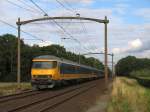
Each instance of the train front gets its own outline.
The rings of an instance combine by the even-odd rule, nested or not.
[[[58,70],[57,61],[45,59],[33,59],[32,62],[33,62],[31,72],[31,84],[34,90],[35,89],[49,88],[53,88],[55,85],[56,81],[55,81],[57,77],[58,73]]]

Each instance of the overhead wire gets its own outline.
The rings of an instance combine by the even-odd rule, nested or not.
[[[75,11],[74,10],[71,6],[71,9],[66,7],[65,6],[63,3],[58,0],[56,0],[61,6],[67,10],[77,14],[79,14]],[[73,37],[74,41],[75,40],[80,44],[82,43],[71,35],[69,36]],[[70,5],[67,1],[63,0],[66,4]],[[87,48],[83,46],[84,49],[89,50]],[[81,24],[81,21],[80,22]],[[63,28],[63,30],[64,30],[64,29]]]
[[[32,10],[21,6],[9,0],[6,0],[7,2],[13,5],[28,11],[34,13],[36,12],[34,11],[38,12],[40,11],[36,9]],[[43,40],[32,34],[22,30],[21,31],[29,36],[33,37],[34,38],[43,42],[47,42]],[[2,20],[0,20],[1,22],[10,26],[16,29],[18,28]],[[32,7],[31,7],[26,3],[21,0],[17,0],[19,1],[25,5],[33,9]],[[37,6],[39,5],[33,4]],[[34,2],[33,1],[33,3],[34,3]],[[40,13],[41,15],[41,12]]]
[[[85,35],[85,37],[87,33],[88,33],[86,29],[83,25],[80,19],[79,22],[80,23],[82,28]],[[87,42],[87,41],[86,40],[86,42]]]
[[[7,0],[5,1],[15,6],[23,9],[30,12],[35,13],[35,11],[21,6],[9,0]]]
[[[37,4],[32,0],[29,1],[33,4],[44,13],[44,16],[48,16],[48,14]]]
[[[42,12],[44,13],[44,16],[48,16],[48,13],[45,11],[37,4],[32,0],[29,1]]]
[[[70,37],[81,45],[83,46],[84,49],[85,49],[89,51],[90,50],[86,48],[86,47],[81,44],[81,43],[78,39],[74,38],[71,34],[66,31],[65,28],[62,27],[57,21],[53,20],[54,23],[61,29],[62,29],[63,33],[64,31],[65,33],[66,34]],[[67,8],[63,3],[58,0],[56,0],[57,2],[58,3],[64,8],[69,11],[73,13],[79,14],[75,11],[74,10],[69,3],[65,0],[62,0],[71,8]],[[38,5],[32,0],[30,0],[34,5],[44,13],[44,16],[48,16],[48,14]],[[81,23],[84,33],[87,34],[88,33],[86,28],[84,24],[84,22],[80,21],[78,22]],[[96,45],[95,43],[95,47],[96,49]]]
[[[25,33],[25,34],[30,36],[34,38],[43,42],[45,41],[41,39],[34,35],[23,30],[20,31],[24,33]],[[19,29],[15,26],[10,24],[9,23],[2,20],[0,20],[0,22],[9,26],[15,29]]]
[[[80,44],[82,45],[80,41],[75,38],[69,33],[59,24],[54,20],[53,21],[59,28],[63,30],[63,32],[64,32],[68,35],[74,40]],[[8,0],[5,0],[11,4],[23,9],[24,9],[31,12],[36,12],[34,11],[29,9],[21,6],[15,3]],[[29,1],[33,4],[44,13],[44,16],[48,16],[48,14],[38,5],[32,0]],[[32,34],[22,31],[23,32],[33,37],[36,37],[32,35]],[[56,1],[64,7],[65,7],[60,1],[56,0]],[[69,10],[73,12],[73,11],[67,8],[64,9]],[[88,49],[83,46],[84,49],[88,50]],[[23,5],[26,5],[29,6],[23,2],[23,1],[21,2],[25,4]],[[9,26],[13,27],[12,26],[12,25],[9,24]],[[16,27],[13,26],[15,29]],[[20,0],[18,0],[20,1],[22,0]],[[3,21],[3,23],[4,23],[4,22]],[[8,24],[7,23],[7,25],[8,25]],[[39,40],[39,39],[38,38],[38,40]],[[40,38],[40,40],[41,40],[41,39]]]
[[[76,9],[72,7],[68,1],[67,0],[63,0],[68,6],[69,7],[70,7],[73,12],[77,13]]]
[[[75,38],[69,33],[60,25],[54,20],[54,21],[59,28],[60,28],[71,38],[81,45],[82,45],[82,46],[85,50],[89,50],[84,46],[83,46],[79,40]]]
[[[58,0],[54,0],[58,3],[62,6],[62,7],[71,12],[73,13],[75,12],[71,9],[66,7],[63,3]]]
[[[66,34],[71,38],[74,40],[77,40],[75,41],[82,45],[80,41],[75,38],[69,33],[59,24],[56,22],[58,21],[52,20],[59,28],[63,30],[64,33],[65,31],[65,35]],[[30,0],[32,3],[44,13],[44,16],[48,16],[48,14],[38,5],[32,0]],[[88,49],[83,46],[84,49],[88,50]],[[58,0],[55,1],[59,2]],[[60,3],[61,3],[62,2],[60,2]]]
[[[79,14],[75,11],[74,10],[69,3],[65,0],[63,0],[70,8],[65,7],[65,5],[61,2],[58,0],[56,0],[61,6],[67,10],[72,12],[75,13],[77,14],[75,15]],[[83,24],[81,20],[78,22],[80,22],[83,29],[83,31],[85,34],[86,36],[87,32],[85,25],[84,27],[84,22]]]
[[[86,28],[84,23],[82,22],[81,21],[80,19],[81,25],[83,29],[83,31],[85,35],[86,37],[88,33],[87,28]],[[96,44],[94,43],[93,42],[94,46],[93,46],[96,50]],[[87,40],[86,42],[89,44],[89,42]]]
[[[29,5],[28,3],[23,0],[16,0],[20,2],[24,5],[29,7],[30,8],[36,10],[34,11],[39,11],[39,10]]]
[[[52,21],[60,28],[68,35],[74,40],[80,44],[81,44],[80,41],[79,41],[76,39],[69,33],[60,25],[54,20]],[[18,7],[26,10],[32,12],[36,12],[32,10],[21,6],[15,3],[8,0],[6,0],[7,2]],[[32,0],[30,0],[32,4],[33,4],[44,13],[44,16],[48,16],[48,14],[38,5]],[[40,39],[33,35],[29,33],[22,30],[21,29],[22,32],[28,35],[37,39],[38,40],[45,41],[41,39]],[[18,28],[2,20],[0,20],[1,22],[8,25],[13,28],[17,29]],[[29,8],[29,5],[28,5],[22,1],[21,0],[17,0],[19,1],[23,3],[23,4],[28,6]]]
[[[83,29],[83,32],[85,33],[85,37],[87,34],[88,33],[86,28],[83,22],[80,20],[81,25]],[[76,10],[74,9],[73,9],[69,2],[65,0],[62,0],[70,7],[69,11],[71,8],[72,12],[76,12],[75,13],[80,15],[80,14],[73,10]],[[67,10],[69,9],[64,6],[66,5],[63,5],[63,3],[57,0],[56,1],[60,3],[58,4],[60,4]],[[94,44],[95,46],[96,49],[96,44]]]
[[[36,11],[40,12],[40,15],[42,11],[43,14],[44,12],[44,16],[48,16],[48,14],[37,4],[32,0],[30,0],[32,4],[34,4],[37,8],[41,10],[41,11],[34,9],[34,10],[29,9],[25,7],[23,7],[15,3],[10,1],[11,0],[5,0],[11,4],[23,9],[33,13],[35,13],[35,11]],[[89,51],[89,49],[88,49],[84,46],[81,44],[81,42],[65,30],[66,29],[62,27],[57,21],[53,20],[54,23],[61,29],[62,29],[63,33],[64,31],[65,33],[66,34],[81,45],[82,45],[83,48]],[[77,14],[76,11],[73,10],[73,8],[68,8],[62,3],[58,0],[56,0],[62,7],[69,11]],[[37,39],[38,40],[43,41],[41,42],[45,41],[37,37],[36,36],[29,33],[25,31],[21,30],[22,32],[32,37]],[[10,26],[16,29],[18,28],[2,20],[0,20],[0,22],[1,22]],[[81,20],[80,22],[82,25],[82,27],[85,33],[87,33],[86,27],[85,27],[83,22]],[[23,3],[25,5],[31,8],[30,5],[29,5],[21,0],[17,0]],[[66,2],[65,3],[69,6],[68,2],[66,0],[62,0]]]

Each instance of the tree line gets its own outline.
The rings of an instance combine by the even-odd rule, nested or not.
[[[132,74],[136,71],[143,71],[148,72],[146,71],[150,70],[150,59],[146,58],[137,58],[134,56],[127,56],[127,57],[120,59],[116,65],[116,74],[122,76],[130,76]],[[137,75],[136,73],[135,75]],[[150,77],[150,74],[149,75]]]
[[[70,60],[76,62],[78,62],[79,58],[79,55],[76,54],[66,50],[63,46],[55,45],[50,45],[41,47],[37,45],[30,46],[30,45],[25,44],[23,40],[21,40],[21,81],[30,81],[30,75],[32,63],[32,59],[37,56],[42,55],[52,55]],[[17,37],[11,34],[0,35],[0,81],[12,81],[10,82],[16,81],[17,73]],[[98,59],[91,57],[88,58],[82,55],[80,55],[80,63],[86,65],[97,68],[102,70],[104,69],[104,65]]]

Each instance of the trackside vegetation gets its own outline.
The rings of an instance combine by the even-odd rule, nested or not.
[[[150,112],[150,89],[142,86],[138,83],[136,79],[132,79],[125,77],[117,77],[113,83],[113,87],[111,95],[111,100],[108,106],[107,111],[108,112]]]
[[[137,79],[138,82],[142,85],[148,87],[150,87],[150,59],[146,58],[137,58],[133,56],[128,56],[124,58],[123,58],[120,60],[118,62],[116,66],[116,74],[119,76],[124,76]]]
[[[11,83],[0,83],[0,96],[14,94],[18,92],[22,92],[20,91],[31,89],[31,84],[29,83],[21,83],[20,88],[18,91],[17,83],[13,83],[9,82]]]
[[[138,83],[146,87],[149,87],[150,89],[150,69],[143,69],[139,70],[133,71],[130,73],[130,77],[137,79]]]
[[[146,58],[137,58],[134,56],[127,56],[127,57],[120,59],[116,65],[116,74],[120,76],[130,76],[130,73],[134,71],[136,71],[139,70],[137,71],[144,69],[150,69],[150,59]]]
[[[130,74],[131,77],[136,77],[142,79],[149,79],[150,81],[150,69],[142,69],[140,70],[132,71]]]
[[[116,72],[118,76],[124,76],[122,77],[118,77],[114,80],[113,85],[111,96],[111,99],[108,106],[107,111],[108,112],[150,112],[150,59],[146,58],[137,58],[133,56],[128,56],[119,60],[116,66]]]

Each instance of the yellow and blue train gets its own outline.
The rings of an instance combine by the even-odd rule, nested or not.
[[[92,79],[97,79],[95,78],[103,77],[104,76],[103,71],[99,70],[95,68],[79,64],[76,63],[68,60],[64,59],[49,55],[43,55],[41,56],[36,57],[31,61],[33,62],[31,72],[31,83],[32,87],[36,89],[45,88],[52,88],[58,85],[61,85],[65,83],[77,81]]]

